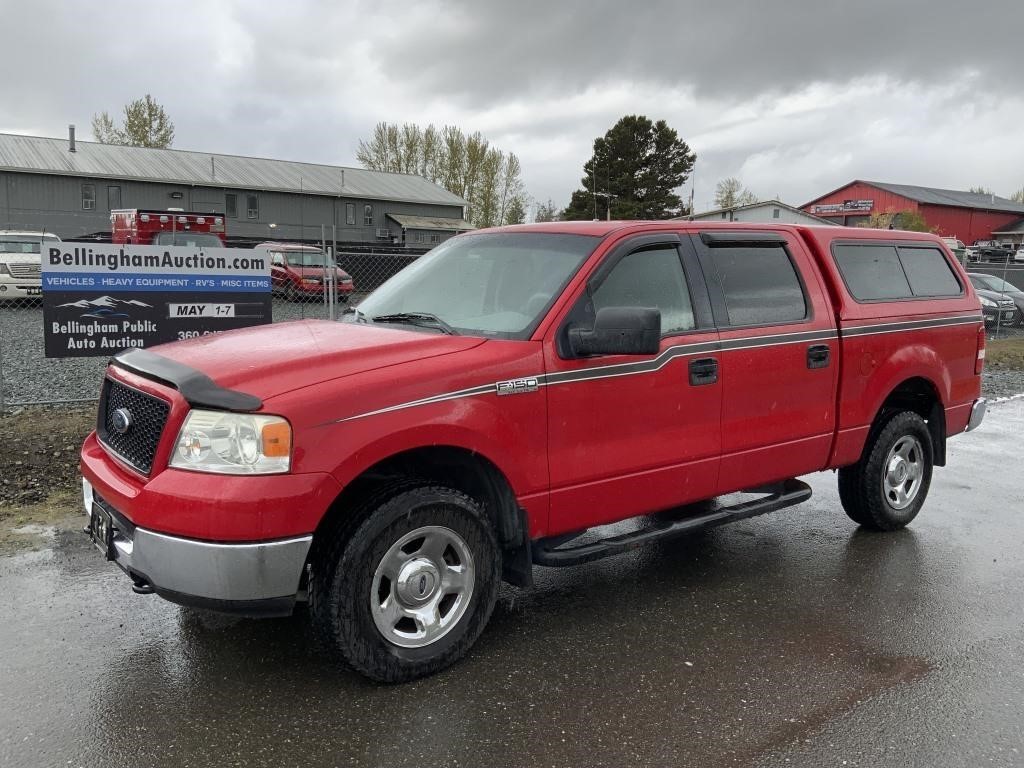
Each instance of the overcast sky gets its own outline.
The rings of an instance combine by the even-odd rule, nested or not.
[[[717,180],[736,175],[756,194],[799,205],[854,178],[964,189],[980,183],[1005,196],[1024,185],[1024,91],[1020,82],[1024,0],[910,0],[698,2],[507,0],[503,2],[299,2],[63,2],[0,0],[5,75],[0,79],[0,131],[63,137],[70,122],[88,139],[91,116],[149,92],[164,105],[175,124],[178,148],[354,166],[356,146],[378,121],[450,124],[483,132],[494,144],[521,157],[527,186],[534,199],[566,205],[595,140],[625,113],[666,120],[696,150],[695,199],[697,210],[710,207]]]

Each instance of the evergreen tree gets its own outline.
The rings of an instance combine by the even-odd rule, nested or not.
[[[680,215],[684,212],[683,202],[675,191],[684,184],[692,170],[696,157],[684,140],[662,120],[654,122],[642,115],[629,115],[622,118],[602,137],[595,139],[593,155],[584,165],[584,175],[581,180],[582,188],[574,191],[569,205],[562,213],[561,218],[567,220],[605,219],[610,214],[612,219],[665,219]]]

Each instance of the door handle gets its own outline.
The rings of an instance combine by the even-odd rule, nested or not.
[[[818,369],[828,367],[830,359],[830,349],[828,345],[822,344],[812,345],[807,348],[807,365],[808,369]]]
[[[716,383],[718,379],[718,361],[714,358],[699,358],[690,361],[688,366],[689,378],[689,383],[693,386],[698,386]]]

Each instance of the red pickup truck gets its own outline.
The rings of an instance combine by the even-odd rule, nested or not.
[[[986,339],[979,304],[967,276],[936,236],[847,228],[668,222],[592,222],[517,226],[476,232],[453,238],[409,266],[348,312],[343,322],[307,321],[247,329],[115,356],[104,379],[97,426],[80,452],[89,533],[105,555],[128,574],[137,593],[156,593],[179,603],[252,614],[286,614],[305,599],[318,634],[356,669],[377,680],[404,681],[442,669],[463,655],[484,629],[502,580],[528,587],[533,567],[571,565],[798,503],[811,494],[798,475],[837,468],[841,505],[855,522],[869,529],[896,530],[915,518],[928,493],[933,467],[945,465],[947,437],[978,426],[986,410],[979,388]],[[582,533],[619,520],[655,515],[636,530]],[[735,492],[748,494],[713,505],[686,506]]]

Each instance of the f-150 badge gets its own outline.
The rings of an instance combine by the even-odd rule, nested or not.
[[[537,377],[523,378],[498,382],[496,384],[496,394],[500,396],[518,394],[523,394],[537,391],[539,386]]]

